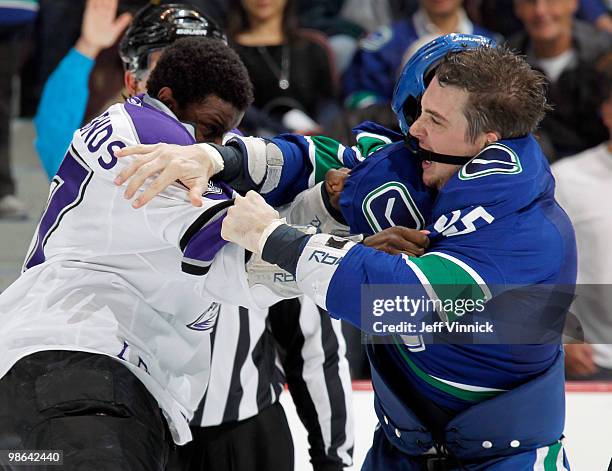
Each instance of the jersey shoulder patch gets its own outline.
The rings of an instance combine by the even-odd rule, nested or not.
[[[378,51],[383,47],[390,42],[393,37],[393,29],[389,26],[384,26],[371,33],[361,40],[359,47],[363,50],[369,52],[374,52]]]
[[[470,180],[496,174],[518,174],[522,172],[523,168],[518,155],[509,147],[500,143],[495,143],[488,146],[484,149],[465,165],[461,169],[458,174],[459,180]]]
[[[379,150],[383,147],[394,142],[388,137],[380,134],[369,132],[358,132],[356,136],[357,148],[363,157],[367,157],[373,153]]]

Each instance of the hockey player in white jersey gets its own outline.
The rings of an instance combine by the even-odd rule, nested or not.
[[[126,163],[115,158],[112,152],[127,145],[160,142],[186,144],[212,139],[235,127],[252,98],[248,75],[237,55],[221,41],[204,38],[187,38],[167,47],[148,81],[148,93],[114,106],[77,132],[52,183],[47,205],[36,231],[20,278],[0,296],[0,449],[63,449],[64,463],[71,469],[164,469],[171,439],[180,444],[190,440],[188,421],[205,389],[209,373],[205,366],[210,355],[209,334],[215,323],[218,307],[210,293],[232,287],[232,295],[241,305],[258,307],[278,301],[249,291],[244,274],[245,252],[236,246],[226,246],[218,234],[222,218],[232,198],[231,188],[211,183],[199,209],[191,205],[183,188],[177,184],[167,189],[145,211],[135,211],[113,182]],[[218,250],[225,252],[211,263]]]

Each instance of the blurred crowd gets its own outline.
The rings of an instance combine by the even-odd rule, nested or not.
[[[190,0],[193,4],[226,30],[228,39],[247,67],[255,92],[255,101],[238,128],[247,135],[270,136],[286,132],[329,135],[349,145],[353,143],[352,127],[367,119],[394,129],[399,129],[389,105],[396,78],[403,65],[419,47],[436,36],[453,32],[474,33],[491,37],[526,56],[530,64],[541,71],[548,79],[548,99],[553,108],[539,128],[538,137],[551,163],[557,182],[557,198],[575,223],[579,253],[579,283],[587,288],[579,291],[573,309],[578,326],[568,338],[566,368],[571,379],[612,379],[612,295],[612,265],[607,249],[607,238],[612,226],[612,198],[607,198],[612,180],[612,34],[612,0]],[[18,198],[10,167],[20,156],[9,156],[9,121],[17,115],[34,119],[37,136],[35,146],[46,174],[52,178],[74,131],[112,103],[145,90],[146,77],[126,73],[130,66],[120,59],[119,40],[134,16],[149,0],[0,0],[0,219],[27,218],[24,204]],[[359,334],[350,333],[356,340],[349,355],[356,378],[364,374],[365,363],[360,354]]]

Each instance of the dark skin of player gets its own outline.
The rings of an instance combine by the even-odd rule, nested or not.
[[[429,231],[421,231],[400,226],[394,226],[372,235],[365,238],[362,244],[383,251],[392,255],[405,254],[412,256],[420,256],[424,254],[430,242],[428,237]],[[344,184],[350,173],[350,169],[345,168],[329,170],[326,175],[325,182],[326,190],[330,198],[330,203],[335,209],[340,210],[339,200]]]

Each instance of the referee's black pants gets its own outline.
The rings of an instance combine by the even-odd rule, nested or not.
[[[177,448],[171,455],[168,471],[294,471],[294,450],[290,429],[282,406],[278,402],[263,410],[257,415],[249,419],[208,427],[191,427],[193,441]]]
[[[0,469],[22,471],[29,469],[36,471],[51,470],[90,471],[164,471],[172,441],[164,418],[156,401],[136,376],[118,361],[104,355],[70,351],[45,351],[28,355],[16,363],[0,381],[0,450],[58,450],[63,452],[63,466],[8,466],[0,464]]]

